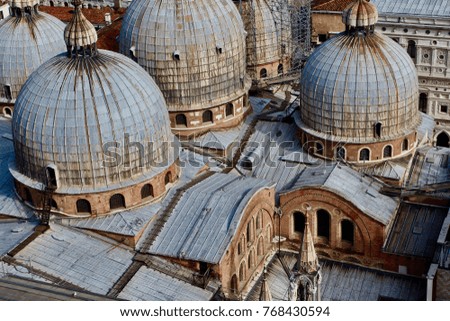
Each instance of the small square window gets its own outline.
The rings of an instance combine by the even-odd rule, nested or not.
[[[440,107],[440,111],[443,113],[448,113],[448,106],[446,105],[441,105]]]

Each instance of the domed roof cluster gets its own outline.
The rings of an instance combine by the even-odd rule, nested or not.
[[[21,175],[46,185],[44,169],[50,165],[57,169],[59,177],[57,192],[62,191],[69,193],[87,193],[99,190],[106,190],[135,184],[162,170],[152,166],[168,156],[167,144],[173,141],[165,102],[161,92],[148,74],[137,64],[123,55],[107,51],[97,50],[95,44],[94,27],[84,18],[78,5],[75,10],[74,18],[65,29],[65,40],[68,45],[68,51],[53,58],[45,63],[32,74],[23,87],[16,102],[12,125],[16,158],[16,169]],[[141,143],[144,149],[124,146],[127,141]]]
[[[12,15],[0,22],[0,87],[1,99],[13,101],[15,100],[22,86],[33,71],[37,69],[42,63],[65,50],[63,36],[64,24],[60,21],[52,16],[38,11],[38,0],[11,1],[11,11]],[[3,91],[5,86],[9,86],[11,95],[10,100]]]
[[[165,96],[170,111],[185,111],[203,109],[223,104],[243,96],[245,92],[245,74],[246,70],[245,47],[245,30],[237,9],[233,3],[229,0],[134,0],[130,5],[124,18],[120,35],[120,52],[135,59],[153,77]]]
[[[383,139],[396,138],[412,130],[419,120],[418,104],[418,79],[415,66],[405,50],[398,44],[389,38],[373,31],[372,25],[376,20],[376,8],[364,0],[358,0],[350,6],[344,14],[344,21],[347,21],[347,31],[332,38],[315,50],[306,63],[302,74],[300,95],[301,103],[301,120],[305,127],[320,133],[334,136],[333,140],[340,139],[362,143],[374,141],[374,125],[378,123],[383,126]]]

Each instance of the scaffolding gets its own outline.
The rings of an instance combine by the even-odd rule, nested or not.
[[[301,70],[311,51],[311,0],[234,0],[238,7],[241,14],[246,17],[245,22],[245,27],[251,39],[246,39],[254,44],[247,47],[247,61],[258,61],[258,50],[255,50],[257,41],[263,41],[261,36],[256,36],[258,27],[255,15],[255,11],[258,5],[257,1],[265,1],[270,9],[275,23],[274,37],[279,40],[272,43],[276,43],[278,54],[280,58],[280,64],[285,68],[278,72],[278,76],[265,80],[264,84],[269,85],[280,83],[290,83],[298,81],[300,76]],[[256,65],[250,63],[247,69],[253,78],[256,71]],[[271,52],[271,48],[266,48],[266,51]],[[266,45],[271,43],[266,41]],[[258,45],[263,48],[263,44]]]
[[[274,19],[277,26],[277,31],[279,39],[281,57],[290,59],[290,69],[285,71],[284,75],[296,73],[300,73],[303,66],[311,51],[311,0],[267,0],[271,8]]]

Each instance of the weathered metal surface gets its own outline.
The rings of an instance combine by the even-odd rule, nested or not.
[[[150,248],[149,253],[191,260],[213,263],[218,263],[229,245],[239,224],[246,206],[253,196],[261,190],[269,188],[274,185],[264,180],[235,176],[231,174],[214,174],[186,191],[176,205],[162,230]]]
[[[34,229],[38,224],[37,222],[33,222],[21,221],[13,220],[15,221],[8,221],[0,223],[0,256],[2,256],[10,251],[18,245],[24,240],[32,234]]]
[[[49,164],[55,164],[59,172],[59,187],[56,192],[83,193],[132,185],[141,180],[147,179],[162,171],[173,162],[173,153],[169,153],[173,136],[170,130],[170,124],[163,96],[150,76],[133,61],[119,54],[100,50],[96,57],[68,58],[65,53],[51,59],[30,76],[17,100],[12,124],[16,155],[16,168],[22,175],[39,182],[43,182],[43,170]],[[117,166],[109,165],[111,158],[103,151],[106,143],[117,145],[121,149],[113,149],[119,156]],[[167,162],[159,167],[152,165],[160,163],[165,156]],[[129,139],[129,148],[125,147],[125,134]],[[142,148],[133,147],[132,143],[140,143]]]
[[[448,18],[450,15],[450,0],[371,0],[372,3],[376,5],[380,14],[391,14],[396,16],[400,14],[409,15],[420,16],[437,17],[441,17]]]
[[[210,300],[214,293],[195,286],[177,278],[172,277],[155,269],[142,266],[119,295],[118,298],[134,301],[206,301]],[[175,269],[176,267],[171,267]],[[171,272],[176,272],[175,270]]]
[[[375,32],[366,34],[362,31],[341,33],[323,44],[313,52],[305,66],[302,74],[300,95],[301,103],[301,122],[307,127],[326,136],[332,135],[334,139],[350,140],[361,143],[373,142],[377,140],[374,134],[374,127],[377,122],[382,123],[382,139],[396,138],[402,136],[420,123],[418,108],[418,80],[415,66],[405,50],[397,43],[385,36]]]
[[[33,215],[33,211],[20,200],[18,198],[14,190],[14,185],[12,177],[8,169],[8,164],[14,161],[13,142],[6,138],[11,136],[11,121],[0,117],[0,215],[3,215],[20,218],[29,218]]]
[[[243,0],[235,2],[239,9],[247,34],[246,38],[247,50],[247,65],[251,68],[247,70],[251,73],[256,71],[250,67],[263,64],[272,63],[280,60],[280,50],[279,37],[272,12],[266,0]],[[252,78],[257,75],[251,75]]]
[[[83,233],[76,230],[53,224],[49,230],[37,238],[23,250],[18,253],[15,258],[29,264],[34,268],[52,275],[80,287],[99,294],[106,294],[120,276],[125,272],[127,268],[132,262],[133,252],[110,240],[106,241]]]
[[[343,11],[342,20],[345,25],[353,27],[367,27],[373,25],[375,25],[378,20],[378,12],[376,6],[369,2],[365,0],[357,0],[352,3]]]
[[[154,78],[164,95],[170,111],[184,111],[208,108],[229,102],[242,96],[246,92],[245,75],[245,30],[238,11],[231,0],[134,0],[129,7],[123,21],[120,36],[120,52],[128,56],[135,56],[136,61]]]
[[[447,215],[448,209],[439,207],[402,203],[397,213],[395,222],[388,236],[385,247],[385,251],[391,253],[408,256],[415,256],[429,258],[433,257],[435,250],[438,238],[443,222]]]
[[[24,16],[20,17],[10,16],[0,22],[0,101],[4,102],[9,101],[14,102],[22,86],[30,75],[35,70],[42,64],[49,59],[65,50],[65,46],[63,36],[64,24],[54,17],[44,13],[33,14],[30,16]],[[6,93],[4,89],[6,85],[10,86],[12,100],[7,99]]]
[[[112,300],[109,298],[78,290],[76,291],[55,285],[42,282],[9,276],[8,277],[0,279],[0,300],[13,301],[97,301]]]
[[[326,301],[374,301],[382,299],[400,300],[404,301],[413,300],[424,300],[426,293],[426,280],[422,278],[401,275],[344,263],[326,260],[320,260],[322,277],[320,288],[321,300]],[[275,257],[268,267],[267,283],[272,295],[273,300],[278,301],[288,299],[287,291],[289,287],[289,280],[281,265],[280,261]],[[247,300],[258,300],[262,281],[260,278],[256,283],[252,290],[248,294]],[[292,253],[287,254],[282,254],[283,259],[291,269],[295,264],[298,254]]]

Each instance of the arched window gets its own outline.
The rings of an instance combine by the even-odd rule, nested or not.
[[[246,270],[245,266],[245,262],[243,262],[245,261],[241,262],[239,270],[239,281],[242,282],[245,280],[245,274]]]
[[[415,61],[416,57],[416,53],[417,51],[416,49],[416,45],[415,41],[411,40],[408,41],[407,52],[411,58]]]
[[[328,238],[330,237],[330,214],[325,210],[321,209],[317,211],[317,236]]]
[[[378,138],[382,137],[381,136],[382,130],[382,123],[378,122],[375,125],[374,129],[375,133],[375,137]]]
[[[117,209],[124,208],[126,207],[125,200],[124,196],[121,194],[114,194],[110,199],[110,209],[112,210]]]
[[[52,1],[50,1],[50,6],[53,7],[54,7],[54,2]]]
[[[69,6],[68,2],[64,2],[64,6],[67,7]]]
[[[11,118],[12,116],[12,112],[11,108],[7,107],[5,107],[4,110],[4,116],[8,118]]]
[[[252,242],[254,237],[254,233],[253,228],[254,230],[254,220],[253,217],[247,225],[246,236],[248,242]]]
[[[234,274],[231,278],[230,284],[230,288],[232,292],[233,293],[237,293],[238,287],[238,282],[236,274]]]
[[[279,64],[277,69],[278,73],[278,75],[284,74],[283,73],[284,71],[283,64]]]
[[[409,144],[408,139],[404,139],[402,143],[402,151],[404,151],[408,150],[409,146]]]
[[[225,110],[226,117],[228,117],[233,116],[234,112],[234,105],[232,103],[228,103],[226,106],[226,112]]]
[[[316,154],[321,155],[323,155],[323,147],[322,143],[318,142],[316,142],[315,145],[315,150]]]
[[[345,219],[341,221],[341,239],[344,241],[346,241],[352,244],[354,244],[354,224],[349,220]]]
[[[32,205],[34,205],[33,199],[30,191],[28,188],[24,188],[25,197],[24,200]]]
[[[427,113],[427,110],[428,98],[426,93],[421,93],[419,97],[419,111],[424,112],[422,113]]]
[[[267,70],[264,68],[263,67],[260,71],[260,78],[266,78],[267,76]]]
[[[436,144],[436,146],[445,147],[449,147],[449,137],[445,132],[441,132],[437,137]]]
[[[10,85],[4,85],[4,89],[5,97],[7,100],[12,100],[12,96],[11,87]]]
[[[187,127],[187,119],[185,115],[183,114],[177,114],[175,118],[176,126],[177,127]]]
[[[392,146],[388,145],[384,147],[383,152],[383,158],[387,158],[392,157]]]
[[[359,160],[362,161],[369,161],[370,159],[370,150],[366,148],[364,148],[360,150]]]
[[[268,244],[269,243],[273,242],[272,241],[272,228],[270,224],[267,228],[266,232]]]
[[[202,115],[202,119],[203,123],[212,123],[213,121],[213,113],[209,110],[205,111],[204,111]]]
[[[248,255],[247,260],[248,267],[249,271],[253,266],[254,268],[254,254],[252,249]]]
[[[336,149],[336,158],[339,160],[345,160],[346,158],[346,151],[344,147],[340,146],[339,145]]]
[[[55,189],[59,186],[58,185],[56,174],[56,170],[54,166],[47,166],[46,168],[46,172],[47,184],[49,188]]]
[[[144,199],[150,197],[154,197],[153,186],[150,184],[145,184],[141,189],[141,199]]]
[[[167,185],[171,183],[172,183],[172,174],[170,171],[166,173],[165,178],[165,185]]]
[[[79,199],[78,201],[77,199],[76,205],[77,209],[77,213],[87,213],[91,214],[91,206],[89,201],[84,199]]]
[[[263,237],[261,237],[258,239],[257,250],[257,255],[260,256],[264,254],[264,246]]]
[[[293,213],[294,227],[294,232],[303,233],[305,228],[305,215],[301,212],[295,212]]]
[[[261,211],[259,212],[258,213],[256,217],[256,230],[260,230],[262,227],[262,213]]]

